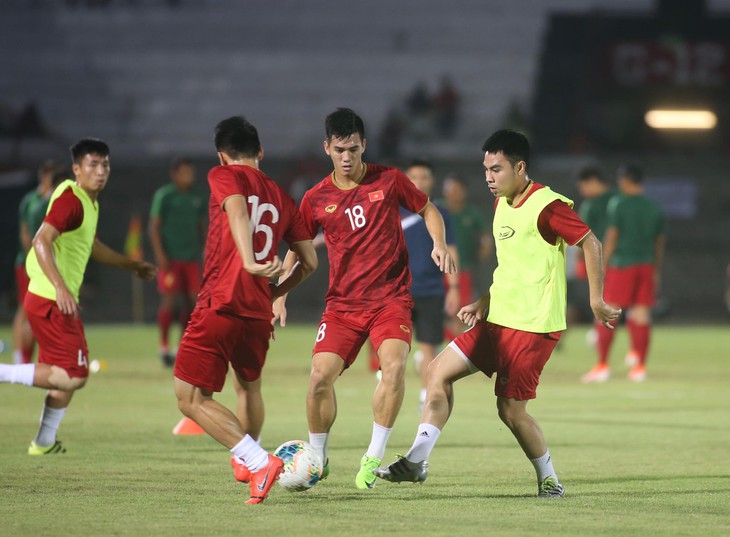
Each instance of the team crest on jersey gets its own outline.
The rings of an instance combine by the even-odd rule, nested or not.
[[[337,205],[336,204],[332,204],[325,207],[325,211],[328,213],[332,213],[337,209]]]
[[[401,324],[400,327],[401,330],[406,333],[411,333],[411,329],[406,326]]]
[[[379,191],[370,192],[369,195],[369,201],[371,202],[382,201],[384,198],[384,194],[382,190],[377,190]]]
[[[515,230],[512,228],[508,226],[502,226],[500,231],[498,235],[498,239],[500,240],[504,240],[510,238],[515,235]]]

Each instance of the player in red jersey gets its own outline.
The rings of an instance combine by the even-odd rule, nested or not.
[[[266,452],[257,442],[264,416],[260,377],[272,330],[272,299],[292,289],[316,268],[317,258],[308,232],[293,200],[271,179],[259,170],[259,162],[263,156],[256,128],[242,117],[233,117],[218,123],[215,133],[215,143],[221,165],[212,169],[207,176],[211,191],[203,280],[194,311],[181,341],[174,369],[176,394],[180,410],[231,451],[250,471],[249,485],[252,494],[247,504],[261,504],[283,469],[282,461]],[[213,398],[213,392],[221,392],[230,362],[237,384],[239,408],[245,411],[239,418]],[[285,279],[277,285],[271,285],[269,279],[282,274],[282,262],[276,256],[277,246],[283,238],[299,260]]]
[[[444,222],[440,213],[424,193],[420,192],[403,173],[395,169],[364,163],[361,159],[366,146],[363,120],[350,109],[340,108],[326,118],[324,149],[333,162],[334,171],[305,194],[299,209],[312,239],[322,227],[328,251],[330,265],[329,288],[326,295],[326,308],[316,335],[307,402],[307,410],[310,442],[319,452],[325,465],[324,475],[328,475],[327,440],[336,415],[334,382],[344,370],[352,364],[365,340],[370,337],[378,352],[383,376],[372,399],[374,419],[372,438],[356,478],[356,486],[361,489],[372,488],[376,479],[372,470],[380,465],[387,441],[403,400],[405,367],[411,341],[411,277],[408,267],[408,255],[400,223],[399,206],[422,215],[434,244],[432,258],[444,273],[454,273],[457,268],[446,247]],[[284,299],[275,303],[275,316],[285,321]],[[294,262],[291,252],[284,263],[285,269]]]

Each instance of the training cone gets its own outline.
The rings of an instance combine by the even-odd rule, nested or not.
[[[206,434],[205,432],[196,422],[191,419],[185,417],[180,420],[180,422],[173,428],[172,433],[175,435],[201,435]]]

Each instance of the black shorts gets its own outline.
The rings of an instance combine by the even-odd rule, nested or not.
[[[415,338],[417,342],[434,345],[439,345],[443,342],[444,326],[444,308],[445,298],[442,294],[441,296],[413,297],[414,305],[412,312],[413,325],[415,332]]]

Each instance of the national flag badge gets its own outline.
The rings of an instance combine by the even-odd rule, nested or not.
[[[325,211],[328,213],[332,213],[337,209],[337,205],[336,204],[332,204],[325,207]]]
[[[377,190],[379,191],[374,191],[369,193],[369,201],[372,202],[381,201],[384,199],[384,195],[382,190]]]

